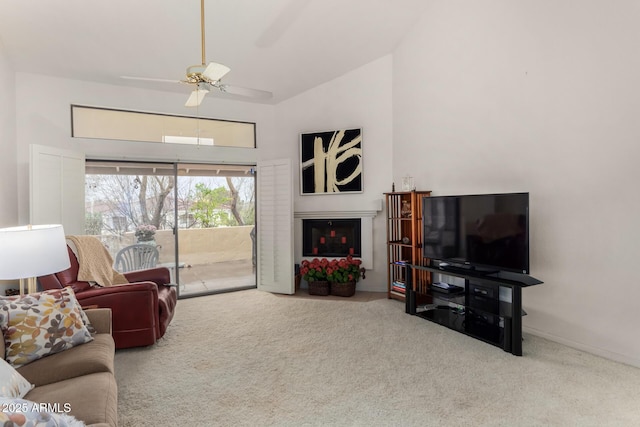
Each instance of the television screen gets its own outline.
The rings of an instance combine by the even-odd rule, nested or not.
[[[529,193],[510,193],[508,194],[494,194],[427,197],[423,199],[423,240],[424,257],[454,264],[460,264],[490,270],[510,271],[529,274],[529,230],[528,223]]]

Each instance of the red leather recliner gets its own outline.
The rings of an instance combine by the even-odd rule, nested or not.
[[[167,268],[161,267],[124,273],[124,277],[131,283],[106,287],[92,286],[87,282],[78,281],[79,262],[73,252],[68,246],[68,251],[71,265],[69,269],[53,274],[38,278],[44,290],[53,289],[58,289],[69,286],[73,289],[81,306],[97,306],[101,308],[110,308],[112,312],[112,333],[117,348],[125,348],[152,345],[163,336],[173,317],[177,301],[177,293],[174,286],[166,286],[170,281],[170,273]]]

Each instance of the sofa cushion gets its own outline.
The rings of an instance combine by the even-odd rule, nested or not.
[[[96,333],[103,334],[112,334],[112,313],[110,308],[93,308],[89,309],[83,310],[85,313]]]
[[[98,332],[96,330],[91,323],[89,318],[84,310],[81,306],[79,302],[77,302],[78,306],[78,310],[81,316],[81,319],[83,323],[89,332],[92,335]],[[66,291],[70,291],[73,292],[72,288],[67,288]]]
[[[4,426],[55,426],[82,427],[86,425],[85,423],[68,414],[64,413],[64,407],[60,413],[51,411],[57,408],[52,408],[48,405],[44,405],[23,399],[16,399],[0,398],[0,406],[4,409],[0,413],[0,424]]]
[[[11,398],[20,398],[25,396],[27,392],[31,390],[34,386],[28,381],[8,363],[2,359],[0,359],[0,397]]]
[[[21,366],[43,357],[60,352],[92,340],[92,336],[83,321],[79,305],[71,288],[64,288],[26,295],[17,299],[5,298],[0,298],[0,326],[5,340],[5,359],[15,366]]]
[[[105,424],[111,426],[117,426],[117,387],[114,374],[102,372],[82,376],[34,388],[24,397],[32,401],[48,403],[61,407],[67,402],[70,410],[69,414],[84,422],[88,425],[95,424]]]
[[[16,370],[33,385],[39,386],[52,383],[66,379],[93,373],[104,372],[114,373],[114,362],[115,346],[113,338],[107,334],[96,334],[93,341],[41,359],[20,367]]]

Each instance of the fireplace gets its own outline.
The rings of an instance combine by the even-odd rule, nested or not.
[[[359,247],[360,256],[353,255],[362,260],[362,267],[370,271],[375,269],[373,251],[374,242],[373,235],[373,221],[377,214],[383,210],[383,203],[382,199],[378,199],[371,203],[364,204],[351,202],[352,198],[340,204],[342,210],[308,210],[294,209],[294,224],[295,234],[294,246],[296,262],[306,259],[312,259],[320,256],[314,255],[311,248],[311,255],[303,255],[303,221],[308,219],[327,222],[327,221],[347,219],[352,220],[355,218],[360,221],[360,226]],[[354,246],[354,254],[357,249]],[[341,255],[336,258],[345,257]]]
[[[339,219],[302,219],[302,235],[303,239],[302,250],[302,255],[310,257],[345,257],[349,255],[356,257],[362,257],[361,238],[361,218],[341,218]]]

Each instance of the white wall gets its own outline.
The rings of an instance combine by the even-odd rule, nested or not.
[[[580,2],[487,0],[480,2],[458,1],[436,1],[397,49],[393,58],[394,121],[393,174],[396,181],[407,172],[415,176],[417,188],[434,190],[435,194],[529,191],[531,207],[531,275],[545,281],[543,285],[523,290],[523,304],[529,315],[524,318],[525,330],[640,367],[640,341],[638,337],[640,289],[637,274],[640,201],[638,162],[640,158],[640,84],[640,59],[636,53],[640,39],[640,10],[632,0],[610,3],[594,0]]]
[[[16,143],[15,80],[14,73],[5,55],[4,48],[0,40],[0,165],[0,227],[16,226],[18,219],[16,178],[17,180],[16,155]]]
[[[301,133],[349,128],[362,128],[363,142],[363,194],[300,196],[299,170],[295,172],[294,193],[294,210],[302,211],[374,210],[383,197],[383,192],[391,190],[391,179],[392,101],[391,87],[392,77],[392,56],[386,56],[340,77],[281,103],[276,106],[276,127],[278,131],[278,141],[267,151],[263,150],[262,155],[273,159],[290,157],[293,165],[299,166],[299,138]],[[374,267],[358,285],[359,290],[386,291],[386,256],[384,215],[381,211],[373,220]],[[301,235],[294,235],[294,239],[301,240]],[[296,254],[298,262],[302,254]]]
[[[17,177],[16,158],[16,125],[15,102],[15,82],[14,73],[5,55],[4,48],[0,39],[0,228],[18,225],[17,194],[16,181]],[[15,285],[14,281],[0,281],[0,295],[5,295],[5,289]]]
[[[197,111],[183,107],[190,89],[186,87],[184,94],[136,89],[23,73],[16,75],[17,137],[19,216],[22,221],[28,221],[28,167],[29,145],[34,143],[85,152],[89,158],[136,159],[216,162],[226,160],[256,162],[256,150],[219,147],[203,147],[136,142],[72,139],[70,104],[101,106],[111,108],[195,116]],[[199,108],[199,115],[203,117],[255,122],[256,126],[258,147],[269,147],[274,139],[274,107],[216,98],[215,93],[211,93]]]

